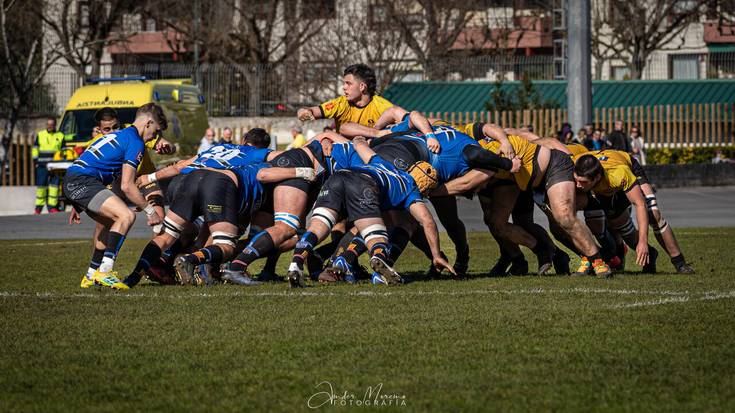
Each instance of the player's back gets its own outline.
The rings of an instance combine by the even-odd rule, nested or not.
[[[136,169],[142,159],[144,144],[136,129],[133,126],[102,136],[95,140],[68,169],[67,173],[73,175],[88,175],[98,178],[105,184],[109,184],[120,174],[123,164],[129,164]]]
[[[267,148],[258,148],[253,146],[230,144],[224,144],[216,145],[201,153],[195,161],[183,173],[187,173],[194,169],[208,168],[219,169],[228,169],[258,163],[264,162],[271,150]]]

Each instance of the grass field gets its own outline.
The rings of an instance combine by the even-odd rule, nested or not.
[[[254,287],[218,286],[210,288],[162,287],[146,284],[128,292],[77,288],[88,259],[88,241],[0,241],[0,332],[0,411],[304,411],[324,403],[318,410],[444,411],[735,411],[735,281],[735,229],[679,230],[679,238],[698,275],[676,276],[667,258],[660,258],[661,275],[645,276],[630,273],[611,279],[530,276],[418,282],[393,288],[364,285],[327,286],[291,292],[284,283]],[[497,256],[497,250],[487,234],[472,234],[472,274],[485,273]],[[118,261],[118,270],[129,271],[145,241],[128,240]],[[426,261],[411,249],[397,268],[404,271],[424,271]]]

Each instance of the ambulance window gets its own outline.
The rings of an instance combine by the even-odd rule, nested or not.
[[[95,125],[94,116],[98,109],[88,109],[86,110],[79,110],[67,111],[62,120],[59,130],[66,135],[73,135],[72,141],[77,142],[85,142],[92,138],[92,131]],[[130,124],[134,121],[137,108],[116,108],[119,118],[120,128]]]

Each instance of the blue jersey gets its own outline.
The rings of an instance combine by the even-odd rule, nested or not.
[[[225,143],[225,144],[216,145],[199,154],[196,160],[184,169],[181,173],[186,174],[194,170],[203,168],[222,169],[230,169],[251,164],[264,162],[271,150],[267,148],[259,148],[252,146]]]
[[[257,179],[257,173],[262,169],[271,167],[269,163],[262,162],[260,163],[253,163],[232,168],[228,168],[237,175],[241,197],[240,212],[251,212],[259,208],[261,202],[265,191],[263,185]]]
[[[95,177],[105,185],[112,183],[121,174],[123,165],[127,164],[136,170],[143,156],[145,145],[134,126],[130,127],[105,135],[95,140],[67,170],[67,175],[83,175]]]
[[[381,193],[381,209],[385,210],[406,209],[414,202],[421,201],[422,197],[413,179],[408,173],[399,169],[375,154],[366,165],[356,152],[352,143],[339,143],[333,145],[330,163],[330,172],[345,169],[368,175],[375,181]]]
[[[435,138],[439,141],[441,148],[438,154],[429,151],[429,162],[437,171],[439,183],[444,183],[463,175],[470,169],[463,153],[464,148],[471,145],[479,146],[478,142],[471,137],[453,128],[446,126],[433,126]],[[411,139],[421,139],[426,144],[426,136],[419,132],[409,132],[404,135],[398,136]]]

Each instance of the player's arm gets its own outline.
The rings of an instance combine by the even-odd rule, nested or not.
[[[170,178],[177,175],[185,168],[193,163],[197,159],[197,155],[190,158],[177,162],[158,171],[139,177],[135,183],[139,186],[144,186],[150,183]]]
[[[409,112],[399,106],[394,105],[383,112],[376,122],[374,126],[375,129],[380,130],[385,129],[389,125],[397,123],[403,120],[405,116]]]
[[[360,136],[364,136],[368,138],[373,138],[380,135],[378,130],[352,122],[349,122],[341,125],[339,133],[332,131],[326,131],[316,135],[313,139],[319,140],[320,141],[326,138],[330,139],[334,142],[349,142],[351,137]]]
[[[440,149],[440,143],[435,137],[433,128],[426,117],[418,111],[412,111],[409,115],[409,127],[415,128],[425,135],[427,147],[434,153],[439,153]]]
[[[322,118],[322,112],[318,106],[314,106],[310,107],[303,107],[297,110],[297,117],[300,121],[304,122]]]
[[[563,152],[571,156],[571,151],[562,143],[558,139],[552,138],[540,138],[533,143],[543,146],[549,149],[555,149]]]
[[[258,171],[256,178],[262,183],[276,183],[287,179],[300,178],[310,181],[314,180],[316,175],[313,168],[305,167],[292,168],[272,167],[266,167]]]
[[[636,249],[636,261],[638,265],[642,266],[648,263],[649,259],[648,242],[648,214],[644,196],[639,184],[634,184],[625,194],[630,203],[634,206],[636,213],[636,219],[638,226],[638,235],[639,237]]]
[[[153,206],[148,203],[141,193],[135,182],[136,173],[137,173],[136,167],[126,163],[122,166],[121,189],[128,200],[146,213],[148,225],[153,226],[161,223],[161,218],[158,214]]]
[[[515,151],[507,136],[507,134],[505,130],[497,125],[490,123],[485,123],[482,127],[482,134],[485,136],[495,140],[500,143],[500,153],[504,154],[507,157],[512,159],[515,155]]]
[[[353,139],[353,147],[356,152],[361,159],[365,164],[369,163],[372,157],[376,155],[376,154],[369,146],[366,141],[364,137],[358,136]]]
[[[484,149],[478,145],[468,145],[463,148],[462,154],[466,162],[471,168],[482,169],[501,169],[515,173],[520,169],[521,163],[521,159],[515,156],[511,159],[502,157],[488,150]]]
[[[432,191],[431,196],[445,196],[461,194],[468,192],[473,192],[478,190],[488,183],[494,172],[489,170],[477,169],[472,169],[465,174],[446,183],[438,187]]]
[[[410,205],[409,210],[410,214],[416,219],[423,228],[429,245],[431,250],[433,264],[440,269],[445,268],[451,273],[456,275],[456,273],[452,266],[441,256],[438,232],[436,224],[431,213],[424,202],[415,202]]]

